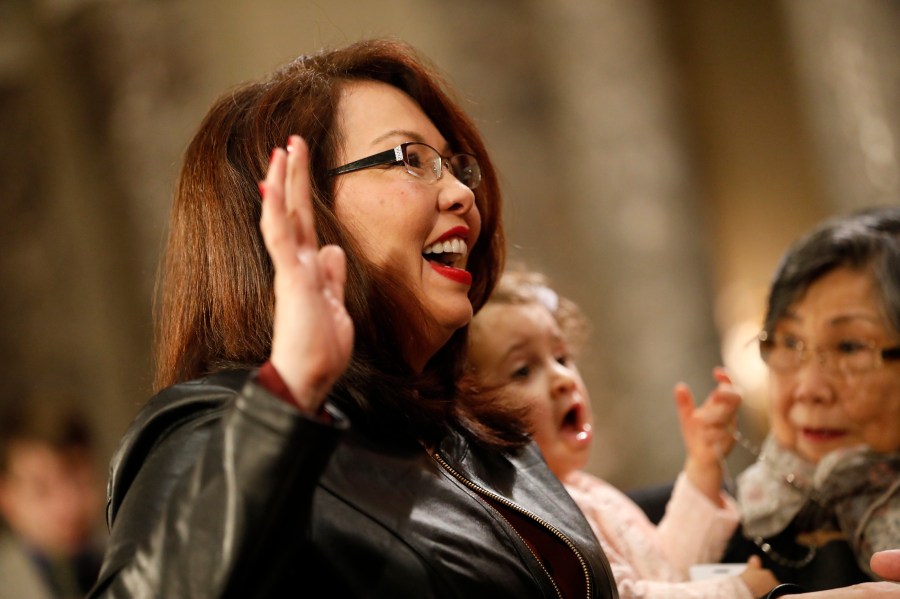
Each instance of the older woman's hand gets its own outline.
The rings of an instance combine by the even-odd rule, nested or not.
[[[888,582],[873,582],[869,583],[864,583],[842,588],[802,594],[802,599],[900,599],[900,585]]]
[[[301,408],[317,411],[331,387],[348,366],[353,344],[353,324],[344,306],[344,287],[346,271],[346,259],[342,249],[336,246],[318,248],[310,190],[307,146],[299,136],[290,136],[287,151],[279,148],[274,150],[266,179],[260,186],[263,198],[261,230],[275,270],[274,288],[275,300],[271,361]]]
[[[885,579],[900,582],[900,549],[894,549],[877,552],[873,555],[870,561],[871,568],[877,575]]]
[[[802,593],[805,599],[871,599],[875,598],[888,599],[900,599],[900,585],[895,583],[900,581],[900,550],[885,550],[874,554],[871,560],[871,566],[875,573],[891,582],[864,583],[847,587],[811,593]],[[790,591],[779,592],[782,587],[776,587],[766,598],[781,597],[794,594]]]

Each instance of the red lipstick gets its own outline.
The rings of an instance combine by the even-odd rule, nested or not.
[[[472,275],[466,270],[446,265],[433,261],[427,261],[432,269],[439,274],[453,281],[470,287],[472,283]],[[439,243],[450,239],[459,238],[463,239],[470,249],[474,242],[469,242],[470,228],[461,225],[449,229],[438,238],[429,244]]]
[[[468,271],[453,267],[447,266],[437,263],[428,261],[429,265],[439,274],[458,283],[471,286],[472,282],[472,275]]]
[[[436,243],[445,241],[445,240],[457,237],[461,238],[466,241],[466,245],[470,246],[474,244],[468,239],[470,232],[469,228],[464,226],[456,226],[447,231],[431,243]]]

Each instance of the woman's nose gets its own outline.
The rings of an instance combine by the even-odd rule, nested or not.
[[[465,185],[455,177],[449,169],[445,169],[442,178],[435,183],[440,186],[439,197],[439,206],[442,211],[449,211],[461,214],[466,214],[471,210],[475,204],[475,198],[474,191]]]
[[[797,400],[814,403],[830,403],[836,398],[833,380],[835,375],[829,372],[817,356],[813,356],[801,364],[795,374],[795,379],[794,395]]]

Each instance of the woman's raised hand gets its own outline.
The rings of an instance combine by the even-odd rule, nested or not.
[[[275,269],[274,289],[275,301],[271,362],[301,407],[314,412],[319,409],[331,387],[348,366],[353,346],[353,324],[344,306],[344,288],[346,272],[346,259],[342,248],[330,245],[318,248],[310,190],[307,146],[299,136],[291,136],[286,150],[277,147],[273,152],[266,179],[259,187],[263,198],[261,225],[262,234]]]

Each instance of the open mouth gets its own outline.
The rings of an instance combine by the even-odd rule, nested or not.
[[[445,267],[459,268],[463,268],[468,251],[467,243],[462,239],[456,237],[451,239],[436,242],[425,247],[422,253],[424,259],[434,264]]]
[[[465,269],[468,250],[467,244],[461,237],[454,235],[443,240],[439,240],[427,246],[423,250],[422,255],[435,272],[452,281],[467,286],[472,286],[472,275]]]
[[[567,429],[573,429],[577,427],[579,423],[580,407],[579,405],[573,405],[565,414],[562,423],[562,428]]]
[[[587,421],[586,411],[584,405],[580,403],[576,403],[566,411],[560,425],[560,429],[563,435],[570,437],[579,442],[585,442],[589,441],[592,435],[591,426]]]

